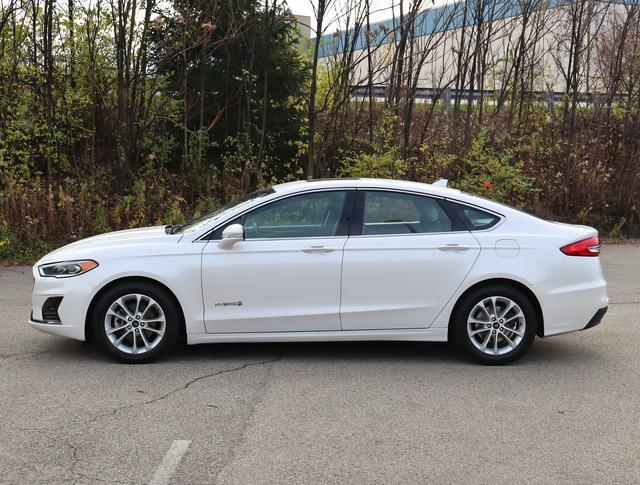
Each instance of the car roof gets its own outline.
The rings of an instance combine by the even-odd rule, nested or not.
[[[344,178],[340,179],[324,179],[302,180],[284,183],[272,186],[277,193],[291,193],[309,190],[327,188],[378,188],[395,189],[419,192],[436,195],[445,196],[453,194],[461,194],[459,190],[431,184],[401,180],[370,178]]]

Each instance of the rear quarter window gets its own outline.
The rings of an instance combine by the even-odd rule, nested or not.
[[[459,216],[471,231],[488,229],[496,225],[500,221],[500,217],[496,215],[477,208],[450,202],[455,209]]]

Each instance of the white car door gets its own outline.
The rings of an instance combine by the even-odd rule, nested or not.
[[[342,281],[341,321],[343,330],[413,329],[429,327],[463,281],[477,259],[480,249],[476,240],[444,201],[418,194],[378,190],[358,190],[351,233],[344,249]]]
[[[340,279],[343,247],[346,242],[355,190],[326,190],[303,193],[276,200],[254,209],[226,224],[239,223],[244,226],[246,240],[237,242],[231,248],[223,248],[215,238],[219,238],[223,228],[216,230],[212,240],[208,241],[202,255],[202,282],[205,326],[207,333],[249,332],[318,331],[340,330],[339,306],[340,298]]]

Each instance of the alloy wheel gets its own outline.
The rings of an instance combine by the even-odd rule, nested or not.
[[[509,298],[501,296],[490,296],[481,300],[474,305],[467,319],[467,333],[472,344],[483,353],[490,355],[503,355],[513,351],[519,346],[525,336],[526,320],[524,313],[517,303]]]
[[[120,297],[111,303],[105,315],[104,326],[106,335],[110,343],[117,349],[128,354],[143,354],[152,350],[162,341],[166,328],[166,318],[162,307],[152,298],[144,294],[132,293]]]

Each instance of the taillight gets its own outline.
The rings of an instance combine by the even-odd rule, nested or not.
[[[559,249],[565,254],[571,256],[581,256],[594,257],[599,256],[601,247],[598,236],[594,236],[568,245]]]

